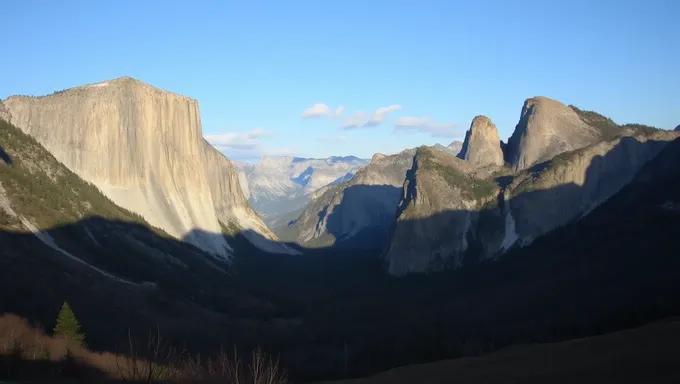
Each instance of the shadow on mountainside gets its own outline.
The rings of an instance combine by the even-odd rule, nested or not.
[[[398,205],[402,192],[402,188],[389,185],[352,185],[344,190],[342,200],[328,217],[325,230],[336,239],[333,246],[337,248],[371,250],[382,251],[381,245],[389,241],[389,231],[394,219],[394,208]],[[368,226],[363,226],[363,223],[373,223]],[[350,217],[344,217],[348,212]]]
[[[227,238],[237,252],[231,265],[209,256],[189,244],[160,235],[139,224],[91,217],[44,231],[60,250],[31,234],[0,228],[0,313],[16,313],[51,330],[62,302],[67,299],[84,328],[88,345],[97,350],[115,350],[129,329],[145,332],[158,326],[173,344],[194,352],[214,353],[222,346],[252,347],[257,344],[281,356],[281,361],[295,379],[312,380],[363,376],[402,365],[483,353],[508,345],[568,339],[622,329],[680,313],[680,245],[675,237],[680,231],[680,215],[674,209],[680,199],[680,140],[675,141],[641,171],[635,181],[580,220],[575,220],[521,248],[515,247],[496,261],[483,260],[471,253],[465,257],[465,268],[399,278],[387,276],[377,255],[346,248],[306,249],[303,255],[272,255],[255,250],[240,234]],[[595,191],[610,188],[591,172],[600,172],[618,156],[633,155],[630,145],[659,145],[653,142],[625,144],[591,163],[584,186],[573,184],[523,193],[509,204],[544,210],[562,206],[567,201],[585,201]],[[443,212],[415,224],[427,226],[432,221],[445,237],[442,227],[467,211]],[[130,283],[120,282],[66,256],[64,252]],[[517,217],[518,232],[534,225]],[[485,237],[474,238],[473,250],[485,246]],[[501,217],[501,206],[482,214]],[[609,177],[624,177],[613,169]],[[357,194],[373,193],[357,187]],[[336,219],[329,217],[329,225],[334,228]]]
[[[12,164],[12,160],[10,156],[6,153],[4,149],[0,146],[0,160],[1,160],[7,165],[11,166]]]

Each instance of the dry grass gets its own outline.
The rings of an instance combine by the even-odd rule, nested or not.
[[[203,359],[199,356],[192,357],[176,349],[165,341],[158,330],[148,338],[147,343],[136,343],[129,332],[125,354],[98,353],[82,348],[68,349],[66,341],[48,336],[38,329],[29,325],[27,321],[15,315],[0,315],[0,379],[39,380],[59,381],[64,380],[76,380],[84,382],[175,383],[274,384],[283,384],[287,382],[287,376],[285,370],[281,368],[278,359],[271,357],[258,348],[249,356],[241,356],[236,349],[231,355],[223,352],[216,357]]]

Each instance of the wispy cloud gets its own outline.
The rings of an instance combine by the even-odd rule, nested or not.
[[[277,134],[272,131],[266,131],[260,128],[256,128],[248,132],[233,132],[222,134],[205,135],[204,138],[215,147],[219,149],[254,149],[258,144],[258,139],[261,137],[271,136]]]
[[[366,120],[366,114],[363,112],[358,112],[356,113],[350,117],[344,120],[343,124],[341,126],[342,129],[353,129],[358,128],[364,125]]]
[[[328,105],[321,103],[317,103],[312,106],[306,109],[302,113],[302,118],[312,118],[328,116],[330,117],[339,116],[344,112],[344,106],[338,106],[333,112]]]
[[[317,138],[317,141],[324,142],[342,142],[346,141],[349,137],[342,135],[325,135]]]
[[[217,149],[231,159],[238,160],[245,160],[256,159],[266,155],[269,156],[282,156],[291,155],[296,152],[294,148],[286,147],[269,147],[264,145],[259,139],[275,135],[275,131],[268,131],[259,128],[246,132],[233,132],[221,134],[204,135],[205,140],[207,141]]]
[[[365,112],[358,112],[345,120],[341,126],[342,129],[354,129],[362,127],[376,127],[386,120],[389,113],[402,109],[402,106],[398,105],[392,105],[384,107],[378,108],[369,118]]]
[[[459,137],[462,133],[461,129],[462,125],[458,123],[437,123],[428,117],[401,117],[396,119],[394,124],[395,128],[395,131],[406,131],[428,133],[433,137]]]
[[[386,115],[391,112],[397,111],[403,108],[399,105],[389,105],[391,106],[383,107],[379,108],[374,114],[368,121],[363,124],[367,127],[372,127],[380,125],[386,118]]]

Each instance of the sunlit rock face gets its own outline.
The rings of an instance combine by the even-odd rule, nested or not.
[[[497,128],[489,118],[485,116],[479,115],[474,118],[466,135],[459,157],[477,166],[504,166],[504,156],[501,148],[499,136]]]
[[[588,124],[570,107],[558,101],[545,97],[535,97],[526,100],[522,109],[520,119],[513,133],[508,142],[507,151],[507,159],[516,170],[526,169],[534,164],[546,161],[561,153],[581,148],[601,140],[601,133],[594,127]]]
[[[213,254],[228,257],[231,248],[221,234],[220,217],[241,223],[249,223],[249,228],[260,231],[266,239],[273,237],[243,197],[236,173],[228,160],[203,141],[198,103],[190,98],[158,89],[131,78],[126,77],[90,85],[77,87],[42,97],[13,96],[4,101],[15,125],[35,138],[61,162],[85,180],[94,184],[115,203],[143,216],[148,222]],[[225,174],[215,175],[214,170],[219,169]]]

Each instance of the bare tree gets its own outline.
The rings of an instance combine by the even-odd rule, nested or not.
[[[169,380],[176,376],[178,372],[178,362],[181,357],[174,348],[161,337],[159,329],[157,327],[156,334],[151,333],[145,346],[140,347],[136,345],[130,332],[128,329],[127,350],[127,355],[116,355],[116,362],[118,373],[121,379],[127,382],[144,383],[154,383],[164,380]]]
[[[183,365],[182,370],[182,379],[189,380],[230,384],[283,384],[287,383],[287,373],[280,367],[279,360],[272,358],[263,352],[261,348],[257,348],[253,352],[249,363],[245,365],[236,348],[230,357],[223,349],[215,359],[208,359],[204,362],[201,361],[200,356],[187,360]]]

